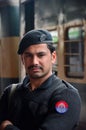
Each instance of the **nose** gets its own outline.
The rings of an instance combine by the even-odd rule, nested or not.
[[[33,64],[38,64],[39,62],[38,57],[37,56],[33,56],[32,61]]]

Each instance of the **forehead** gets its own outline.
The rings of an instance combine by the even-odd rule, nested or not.
[[[31,45],[27,48],[26,49],[24,52],[28,52],[26,51],[31,52],[35,52],[48,51],[49,50],[47,46],[47,44],[43,44],[45,43],[41,44],[38,44],[34,45],[36,44],[32,45]]]

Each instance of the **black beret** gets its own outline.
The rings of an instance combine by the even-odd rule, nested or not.
[[[46,43],[51,43],[52,45],[53,42],[51,34],[46,30],[32,30],[28,32],[24,35],[24,36],[20,42],[18,50],[18,54],[22,54],[26,48],[30,46],[31,45],[44,43],[48,44]]]

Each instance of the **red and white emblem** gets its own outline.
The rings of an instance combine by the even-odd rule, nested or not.
[[[62,100],[61,100],[57,102],[56,101],[55,108],[58,113],[63,113],[67,112],[68,108],[68,103],[66,101]]]

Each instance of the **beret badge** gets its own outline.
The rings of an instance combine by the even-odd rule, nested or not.
[[[40,37],[40,41],[42,42],[46,40],[46,35],[44,34],[43,33]]]

